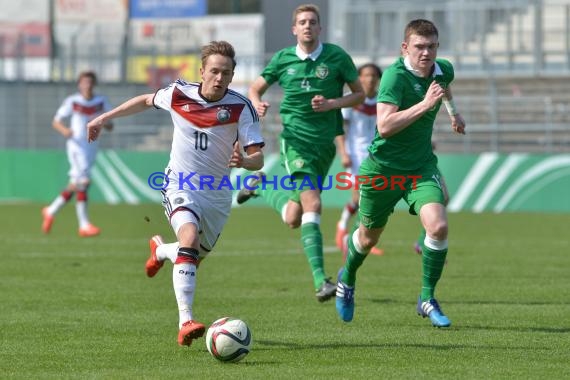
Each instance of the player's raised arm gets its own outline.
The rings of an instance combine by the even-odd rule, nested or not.
[[[99,116],[91,121],[87,124],[88,140],[90,142],[97,140],[102,128],[109,123],[112,119],[131,115],[144,111],[153,106],[153,100],[154,94],[150,93],[137,96],[128,100],[115,108]]]

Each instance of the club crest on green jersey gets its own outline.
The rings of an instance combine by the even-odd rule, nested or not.
[[[328,76],[329,72],[329,68],[324,64],[320,64],[320,65],[316,67],[315,71],[315,75],[320,79],[324,79]]]
[[[292,163],[295,168],[299,169],[303,167],[304,165],[304,160],[300,159],[297,159],[292,162]]]

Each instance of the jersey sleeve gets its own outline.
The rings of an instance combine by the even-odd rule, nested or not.
[[[153,103],[156,108],[162,109],[170,111],[172,106],[172,100],[173,92],[175,87],[175,83],[171,83],[171,84],[164,88],[158,90],[155,94],[153,99]]]
[[[454,80],[454,70],[453,66],[450,61],[449,61],[445,59],[441,59],[437,61],[442,70],[444,77],[445,81],[449,84],[450,83]]]
[[[347,83],[352,83],[358,79],[358,72],[356,67],[351,57],[343,50],[342,66],[342,72],[343,80]]]
[[[396,105],[401,108],[402,103],[403,89],[402,84],[406,81],[403,79],[398,79],[397,73],[393,70],[388,69],[383,75],[381,81],[377,98],[378,103],[388,103]]]
[[[279,79],[278,70],[281,53],[277,52],[272,58],[262,72],[261,75],[269,85],[273,84],[275,82]]]
[[[264,145],[264,141],[261,132],[261,128],[258,115],[255,109],[248,99],[238,122],[238,139],[240,144],[244,149],[249,146],[257,144]]]
[[[73,105],[72,97],[67,97],[62,103],[59,108],[58,108],[54,117],[54,119],[60,121],[71,116],[73,111],[73,108],[72,103]]]

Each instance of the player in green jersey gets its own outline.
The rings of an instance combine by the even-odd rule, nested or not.
[[[263,183],[261,172],[256,180],[250,186],[259,188],[254,191],[244,189],[239,193],[237,201],[241,204],[253,196],[261,195],[281,216],[283,221],[292,228],[301,227],[301,240],[312,274],[317,300],[323,302],[335,296],[336,285],[325,275],[323,253],[323,240],[320,227],[320,220],[322,211],[320,190],[319,186],[326,177],[336,152],[334,141],[336,136],[343,133],[341,109],[361,103],[365,99],[356,68],[350,56],[339,46],[320,42],[319,37],[321,30],[319,10],[316,5],[306,4],[298,7],[293,11],[292,30],[297,40],[297,45],[285,48],[275,54],[261,74],[252,84],[249,90],[249,96],[259,115],[264,116],[271,104],[261,99],[268,88],[277,81],[285,92],[280,109],[283,128],[280,138],[281,161],[288,173],[294,180],[293,191],[280,188],[271,183]],[[350,93],[343,95],[343,88],[346,83],[350,89]]]
[[[360,211],[360,225],[349,240],[349,253],[345,264],[339,272],[337,283],[336,308],[341,319],[347,322],[353,320],[356,272],[373,246],[377,243],[391,213],[399,200],[404,199],[409,206],[410,213],[419,216],[426,233],[422,253],[423,272],[421,293],[418,300],[417,311],[420,316],[429,317],[433,325],[439,327],[447,327],[452,324],[440,307],[434,296],[434,290],[443,270],[448,246],[447,240],[448,226],[443,192],[437,167],[437,159],[432,150],[431,138],[436,115],[443,101],[450,115],[453,130],[461,134],[465,134],[465,122],[454,105],[449,85],[455,77],[450,61],[436,58],[439,45],[437,27],[429,20],[417,19],[406,25],[402,47],[403,56],[397,59],[383,74],[377,101],[377,123],[378,133],[369,148],[369,157],[363,161],[358,175],[371,180],[361,186]]]

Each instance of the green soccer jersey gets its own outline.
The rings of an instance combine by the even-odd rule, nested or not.
[[[382,138],[377,134],[368,150],[376,161],[382,165],[390,168],[404,170],[414,170],[437,158],[433,155],[431,140],[435,119],[441,105],[440,101],[436,106],[410,125],[398,133],[388,138]],[[377,99],[378,103],[388,103],[397,105],[399,110],[405,110],[422,101],[430,84],[435,80],[444,88],[450,84],[454,78],[453,66],[449,61],[437,58],[434,74],[426,78],[419,77],[406,68],[404,58],[400,57],[383,72]]]
[[[321,95],[328,99],[342,97],[344,84],[357,80],[358,74],[352,59],[342,48],[333,44],[323,43],[321,52],[315,61],[309,58],[302,60],[296,55],[296,46],[288,47],[276,53],[261,74],[269,85],[277,81],[284,91],[284,95],[280,109],[280,113],[284,127],[281,136],[284,140],[297,139],[314,145],[332,143],[337,135],[343,134],[342,117],[340,109],[323,112],[313,112],[311,105],[311,99],[316,95]]]

